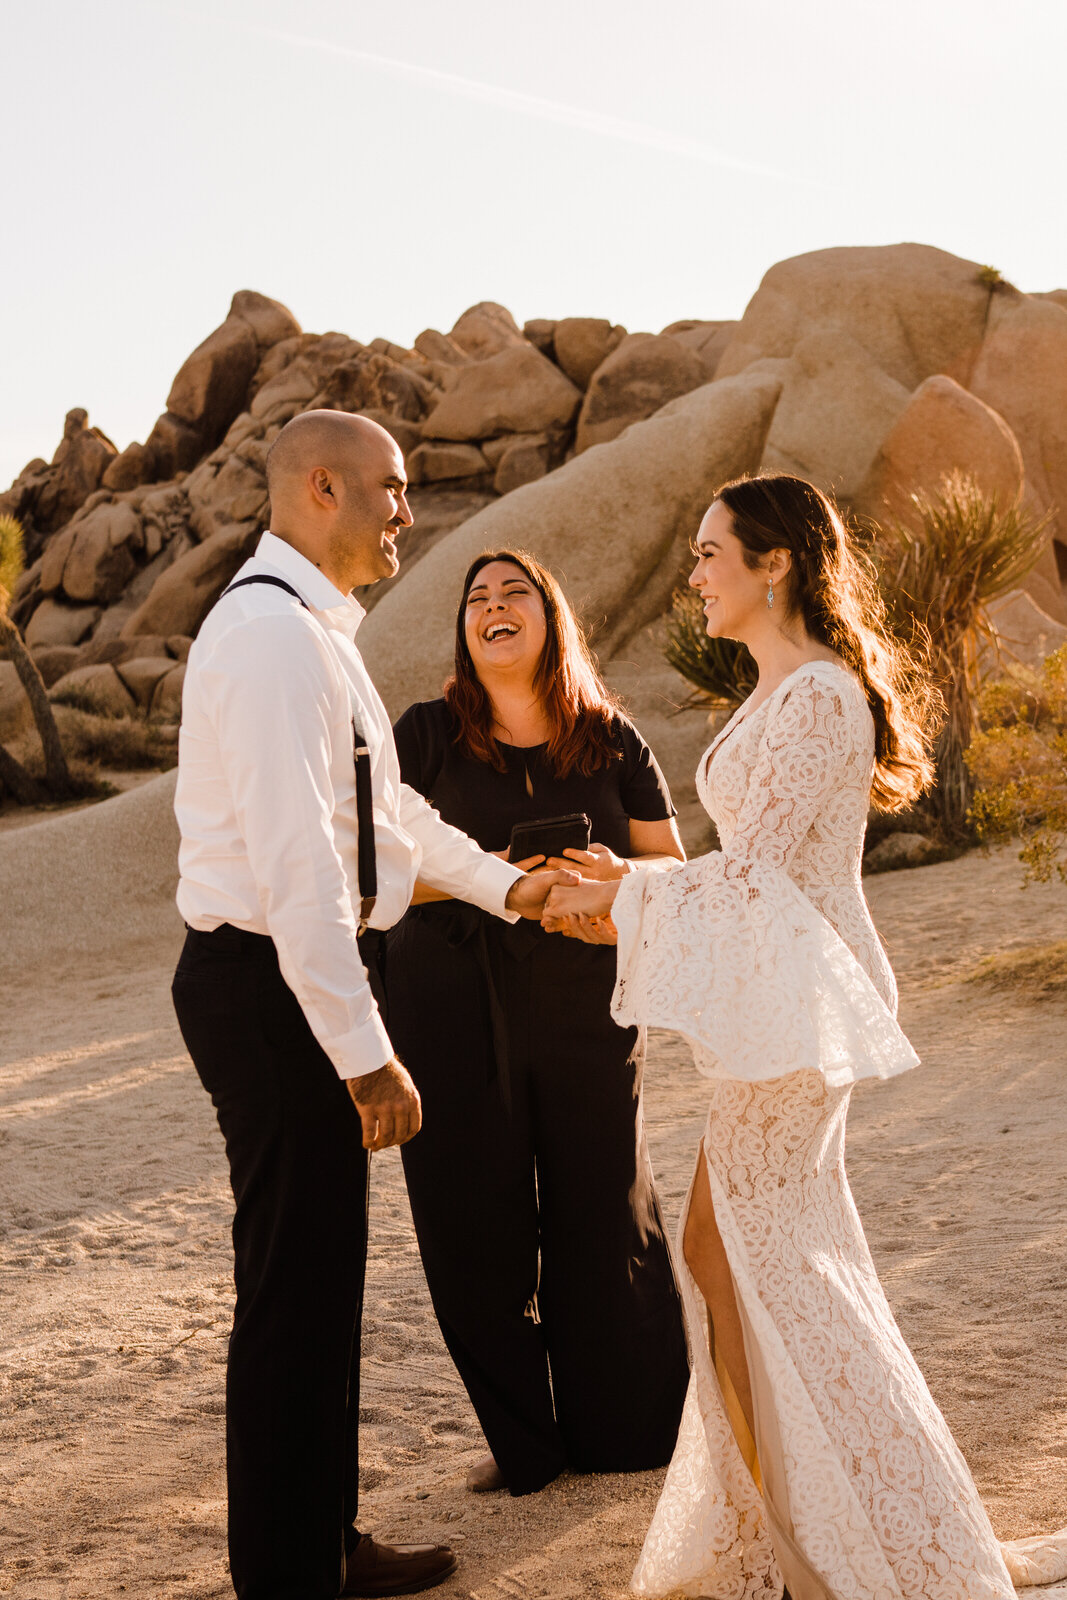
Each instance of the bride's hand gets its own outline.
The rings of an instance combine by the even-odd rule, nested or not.
[[[555,885],[549,893],[542,919],[543,925],[551,931],[555,931],[553,925],[569,915],[596,918],[610,915],[619,886],[619,880],[599,882],[584,879],[576,885]]]

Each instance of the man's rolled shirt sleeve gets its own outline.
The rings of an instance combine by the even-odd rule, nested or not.
[[[422,849],[418,878],[431,887],[473,904],[510,922],[519,921],[518,914],[505,909],[506,896],[516,880],[525,875],[520,869],[484,851],[464,833],[446,823],[423,796],[406,784],[400,788],[400,823]]]

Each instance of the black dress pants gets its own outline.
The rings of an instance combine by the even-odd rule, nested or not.
[[[688,1362],[681,1310],[652,1179],[641,1116],[642,1040],[609,1018],[615,953],[559,937],[504,932],[501,940],[517,949],[494,962],[494,985],[506,1032],[506,1069],[490,1014],[484,955],[466,912],[427,906],[389,934],[388,983],[391,1037],[423,1096],[423,1129],[401,1152],[420,1250],[441,1330],[511,1493],[539,1490],[567,1465],[584,1472],[658,1468],[671,1457],[688,1381]]]
[[[172,986],[181,1031],[203,1085],[211,1096],[225,1141],[236,1208],[233,1227],[236,1308],[229,1348],[226,1400],[229,1550],[232,1581],[240,1600],[335,1600],[343,1583],[345,1543],[353,1543],[358,1491],[358,1427],[360,1331],[366,1257],[368,1161],[357,1111],[281,974],[272,940],[224,925],[210,934],[189,931]]]

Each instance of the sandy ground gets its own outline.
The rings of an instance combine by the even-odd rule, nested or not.
[[[129,890],[118,858],[102,854],[107,818],[76,837],[62,820],[10,835],[0,859],[0,898],[5,925],[0,1041],[0,1245],[4,1306],[0,1330],[0,1592],[32,1600],[228,1596],[224,1541],[223,1374],[231,1301],[228,1192],[220,1138],[173,1021],[167,988],[180,933],[150,870],[136,877],[136,939],[121,944],[99,893],[113,878],[116,902]],[[1067,887],[1020,889],[1018,863],[1008,854],[970,858],[870,881],[870,899],[901,979],[903,1021],[925,1061],[920,1071],[855,1093],[848,1153],[854,1190],[892,1303],[976,1476],[999,1534],[1011,1537],[1067,1524],[1067,1325],[1063,1277],[1067,1236],[1067,1003],[1002,993],[966,979],[983,954],[1067,937]],[[467,1495],[462,1473],[481,1451],[478,1426],[441,1343],[423,1284],[396,1151],[374,1158],[363,1394],[365,1526],[388,1538],[447,1537],[462,1555],[459,1573],[436,1593],[474,1599],[622,1597],[662,1475],[561,1479],[538,1497]],[[673,1228],[704,1119],[704,1090],[683,1046],[661,1034],[652,1046],[646,1099],[654,1164]],[[50,917],[27,921],[30,898],[15,893],[23,868],[39,859],[59,862]],[[64,897],[61,878],[86,859],[99,877],[93,921],[86,894]]]

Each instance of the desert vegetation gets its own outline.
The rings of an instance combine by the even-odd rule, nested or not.
[[[985,686],[978,703],[979,727],[964,755],[974,790],[969,816],[978,838],[987,844],[1019,839],[1027,881],[1048,881],[1056,872],[1067,882],[1067,646],[1062,646],[1045,660],[1039,673],[1021,666]]]
[[[1036,562],[1046,539],[1047,519],[1030,514],[1018,499],[1002,506],[995,491],[986,493],[972,476],[956,471],[945,475],[935,493],[913,493],[908,516],[858,522],[853,532],[876,571],[889,626],[916,653],[943,700],[945,712],[935,747],[937,783],[916,812],[946,845],[970,841],[986,823],[985,801],[972,813],[973,765],[985,759],[981,743],[971,763],[967,756],[979,726],[978,708],[985,662],[999,660],[1002,642],[989,611],[993,603],[1018,587]],[[695,697],[728,711],[743,701],[755,685],[755,664],[745,647],[729,639],[707,638],[699,595],[687,588],[676,591],[665,653],[670,664],[693,686]],[[989,704],[1012,704],[1005,685]]]

